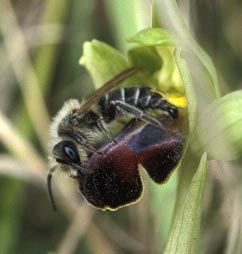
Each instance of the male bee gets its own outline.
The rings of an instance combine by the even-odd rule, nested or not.
[[[158,183],[164,182],[180,160],[182,153],[184,139],[182,134],[173,127],[178,118],[178,109],[162,97],[161,93],[155,89],[147,86],[136,86],[124,88],[113,88],[120,82],[131,75],[136,71],[133,67],[115,77],[94,93],[83,103],[76,100],[69,100],[57,115],[51,129],[52,140],[51,147],[51,168],[48,175],[48,190],[53,207],[55,208],[51,187],[51,180],[52,174],[56,169],[64,171],[78,182],[80,191],[88,202],[97,208],[114,210],[137,201],[141,196],[143,188],[138,169],[139,164],[143,166],[154,181]]]

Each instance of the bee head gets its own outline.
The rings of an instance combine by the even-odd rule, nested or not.
[[[66,102],[62,108],[55,117],[51,126],[50,132],[51,136],[51,140],[49,144],[50,163],[51,169],[49,170],[47,182],[48,182],[48,189],[51,202],[54,210],[56,210],[55,204],[52,193],[51,186],[51,181],[53,173],[57,169],[65,172],[72,177],[77,177],[77,175],[90,173],[89,169],[82,164],[87,160],[86,156],[86,152],[84,148],[78,144],[72,138],[67,135],[60,135],[59,129],[61,128],[63,132],[69,133],[73,133],[73,127],[72,122],[67,120],[72,116],[74,112],[80,108],[80,101],[72,99]]]

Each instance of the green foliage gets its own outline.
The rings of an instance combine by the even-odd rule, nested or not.
[[[196,172],[192,179],[191,183],[188,189],[184,199],[181,205],[177,209],[176,216],[169,237],[166,247],[163,254],[192,254],[199,253],[198,248],[199,242],[200,228],[200,224],[202,212],[202,203],[205,185],[206,180],[207,168],[207,156],[208,155],[204,154],[201,159],[200,163]]]

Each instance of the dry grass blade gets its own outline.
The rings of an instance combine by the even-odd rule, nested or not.
[[[49,117],[47,109],[45,105],[38,81],[35,72],[34,68],[31,62],[27,46],[26,45],[24,36],[19,25],[12,5],[10,1],[6,0],[2,0],[0,4],[0,30],[2,34],[3,38],[4,45],[10,62],[11,62],[15,75],[21,88],[21,89],[26,107],[35,129],[38,136],[44,149],[46,149],[46,143],[48,139]]]
[[[63,38],[63,30],[66,28],[62,25],[56,24],[43,24],[39,25],[31,26],[23,31],[25,35],[25,41],[28,47],[28,48],[54,44],[59,44],[60,42]]]
[[[3,154],[1,155],[0,156],[0,175],[11,176],[16,177],[22,180],[39,185],[43,186],[45,181],[45,179],[44,174],[35,174],[38,172],[33,171],[32,168],[27,165],[22,161],[15,159],[8,155]]]
[[[43,160],[35,150],[35,149],[25,138],[20,135],[11,122],[7,119],[5,115],[0,111],[0,140],[7,148],[12,153],[32,168],[32,171],[37,173],[39,175],[43,175],[45,172],[46,168],[46,164]]]
[[[103,231],[108,235],[110,239],[114,242],[120,247],[124,249],[128,252],[135,253],[145,253],[146,247],[144,242],[141,242],[135,239],[134,236],[127,232],[120,226],[112,221],[106,216],[102,216],[98,223]]]
[[[70,225],[68,229],[65,233],[64,237],[57,249],[57,253],[62,254],[70,254],[74,253],[75,249],[81,238],[85,233],[88,229],[88,227],[92,221],[94,210],[89,208],[85,203],[81,208],[76,211]]]

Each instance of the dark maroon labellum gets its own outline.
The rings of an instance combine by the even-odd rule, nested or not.
[[[118,208],[135,202],[141,197],[143,189],[142,183],[138,169],[139,163],[143,166],[155,183],[162,183],[165,181],[181,159],[184,141],[182,133],[168,130],[166,131],[148,124],[143,127],[124,133],[119,134],[117,144],[110,142],[100,149],[98,153],[93,154],[89,160],[88,167],[92,169],[93,173],[89,174],[79,175],[77,179],[79,184],[80,190],[90,204],[102,209],[108,208],[114,210]]]

